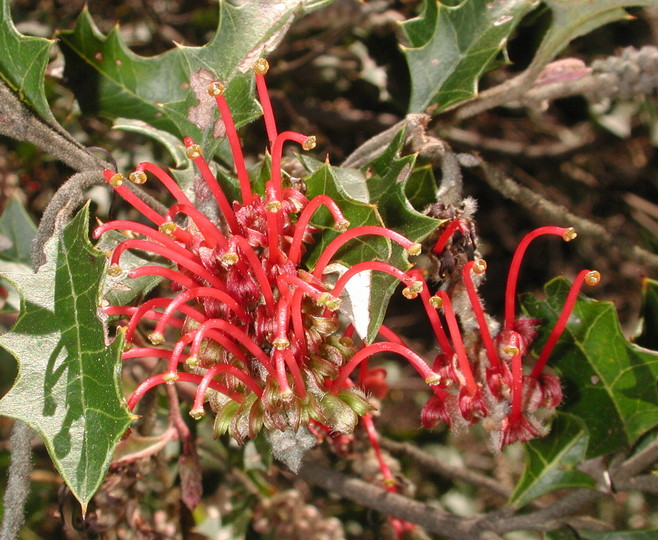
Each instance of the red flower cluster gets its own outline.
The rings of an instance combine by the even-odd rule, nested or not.
[[[531,370],[525,374],[523,365],[541,320],[515,317],[516,286],[522,260],[530,243],[541,235],[557,235],[570,242],[577,236],[573,229],[549,226],[536,229],[525,236],[516,249],[509,271],[505,294],[505,317],[502,329],[493,334],[498,325],[489,321],[481,304],[472,276],[485,273],[486,263],[483,259],[471,260],[462,265],[461,278],[470,305],[463,308],[462,319],[475,319],[476,340],[471,339],[466,347],[453,307],[453,301],[441,290],[434,297],[425,296],[424,302],[441,351],[434,361],[434,369],[443,378],[422,411],[422,424],[430,429],[442,421],[452,426],[468,425],[480,420],[491,435],[492,447],[499,448],[517,441],[524,442],[546,434],[545,420],[562,401],[562,392],[558,377],[542,372],[556,343],[564,330],[583,283],[594,286],[601,280],[597,271],[583,270],[577,276],[569,292],[561,313],[545,345]],[[455,219],[446,224],[432,251],[440,257],[454,233],[465,226]],[[444,328],[434,308],[442,309],[448,333]]]
[[[278,133],[263,76],[268,63],[261,59],[255,66],[257,91],[263,108],[271,155],[271,175],[263,195],[252,192],[236,129],[220,82],[212,82],[207,90],[216,101],[226,129],[241,190],[241,202],[229,202],[203,156],[200,147],[186,137],[187,155],[195,164],[221,213],[216,222],[202,213],[164,170],[151,163],[141,163],[127,178],[138,185],[151,177],[160,182],[176,201],[163,216],[127,189],[124,175],[107,170],[103,173],[109,185],[155,226],[124,220],[110,221],[95,229],[95,238],[111,230],[129,231],[132,237],[119,243],[110,255],[109,274],[121,276],[120,256],[127,250],[139,250],[158,255],[172,262],[173,268],[146,264],[127,273],[128,278],[150,275],[168,279],[175,296],[153,298],[136,307],[111,306],[104,309],[106,314],[130,317],[124,333],[127,349],[122,358],[154,357],[167,360],[166,370],[143,381],[127,401],[130,409],[153,387],[178,381],[196,383],[197,391],[190,414],[197,419],[204,416],[206,399],[216,415],[215,434],[227,432],[239,442],[256,435],[261,429],[286,431],[313,424],[334,433],[349,434],[371,405],[360,387],[372,385],[382,372],[368,369],[366,359],[381,351],[393,351],[406,357],[429,384],[439,383],[439,378],[420,357],[396,341],[368,345],[357,352],[350,333],[341,332],[337,313],[341,294],[352,276],[366,270],[384,271],[407,283],[410,291],[420,284],[388,263],[373,261],[355,265],[334,284],[323,273],[339,249],[354,239],[369,235],[383,236],[403,247],[410,255],[418,255],[422,246],[385,227],[365,226],[351,228],[333,199],[323,194],[308,200],[300,189],[284,181],[280,167],[284,143],[294,141],[307,150],[315,146],[315,138],[292,132]],[[339,235],[327,245],[311,272],[300,266],[306,244],[313,241],[312,215],[323,205],[331,212]],[[139,332],[150,319],[149,346]],[[357,386],[348,377],[362,362]]]
[[[186,137],[187,155],[195,164],[219,210],[220,218],[214,221],[199,210],[165,171],[152,163],[142,163],[127,178],[138,185],[152,177],[161,183],[175,200],[163,216],[125,187],[125,176],[107,169],[104,174],[109,185],[155,226],[119,220],[102,224],[94,233],[97,238],[109,230],[129,231],[129,238],[119,243],[110,255],[109,274],[121,276],[121,254],[127,250],[142,250],[170,260],[174,267],[147,265],[131,270],[126,277],[161,276],[170,282],[173,297],[154,297],[137,307],[109,306],[105,314],[130,317],[124,331],[127,348],[122,358],[154,357],[166,360],[166,369],[142,382],[127,401],[131,410],[152,387],[181,381],[198,385],[190,414],[197,419],[203,417],[207,400],[215,413],[215,435],[227,432],[238,442],[255,437],[261,429],[297,432],[302,427],[314,434],[349,435],[362,416],[374,447],[379,450],[368,412],[372,407],[366,392],[381,398],[386,394],[385,372],[380,368],[369,369],[368,359],[379,352],[393,352],[406,358],[434,391],[422,412],[422,424],[431,429],[441,421],[455,427],[482,420],[497,448],[516,441],[526,441],[546,432],[539,410],[553,411],[563,398],[557,377],[542,372],[555,344],[564,329],[582,283],[597,284],[599,273],[585,270],[577,276],[558,321],[531,372],[524,374],[523,365],[539,321],[515,318],[516,284],[521,262],[530,241],[541,235],[559,235],[568,241],[576,236],[572,229],[545,226],[528,234],[517,248],[510,269],[506,293],[505,321],[500,332],[484,313],[472,275],[482,274],[486,268],[484,260],[470,260],[461,265],[462,299],[441,290],[431,295],[421,270],[402,271],[380,260],[357,263],[333,283],[324,272],[338,251],[350,241],[368,235],[379,235],[402,246],[411,256],[420,253],[420,245],[385,227],[365,226],[351,228],[336,203],[324,194],[308,200],[299,184],[291,184],[282,178],[281,163],[284,144],[292,140],[307,150],[314,147],[316,138],[277,129],[264,78],[268,63],[262,59],[255,64],[257,92],[263,108],[271,155],[271,176],[262,195],[252,191],[238,136],[220,81],[212,82],[207,89],[216,102],[226,129],[241,190],[241,202],[229,202],[196,143]],[[441,351],[431,368],[391,330],[382,325],[380,335],[387,340],[358,348],[352,340],[353,328],[342,329],[337,313],[345,286],[356,274],[366,271],[386,272],[404,284],[403,296],[412,299],[420,296]],[[312,270],[302,268],[302,255],[316,232],[310,219],[322,205],[332,214],[338,236],[327,245]],[[460,217],[447,221],[433,251],[441,256],[456,234],[468,232]],[[384,479],[391,484],[394,479],[381,460]],[[142,337],[141,328],[149,326],[148,345]],[[358,367],[356,382],[349,378]]]

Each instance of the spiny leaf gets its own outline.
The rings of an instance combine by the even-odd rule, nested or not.
[[[456,6],[449,6],[434,0],[425,0],[423,14],[402,24],[402,28],[411,46],[404,49],[411,76],[412,88],[409,112],[423,112],[432,104],[438,104],[437,112],[456,102],[472,97],[477,93],[478,80],[504,50],[507,39],[526,12],[537,4],[531,0],[464,0]]]
[[[545,35],[529,69],[535,76],[539,70],[550,61],[575,38],[585,35],[606,24],[630,17],[623,8],[633,6],[655,5],[655,0],[589,0],[544,0],[551,10],[552,14],[552,23]]]
[[[634,443],[642,434],[658,424],[658,354],[629,343],[622,332],[614,305],[609,302],[599,302],[580,296],[575,306],[566,329],[551,357],[549,364],[558,370],[562,376],[565,398],[562,410],[583,419],[589,431],[590,442],[586,455],[588,459],[619,450]],[[523,299],[523,305],[528,315],[543,320],[541,336],[535,345],[539,350],[559,315],[570,287],[566,280],[558,278],[545,285],[546,301],[527,294]]]
[[[312,168],[318,168],[304,180],[307,187],[307,197],[311,198],[321,194],[327,195],[335,201],[352,228],[365,225],[384,226],[375,206],[352,197],[355,177],[351,177],[352,182],[340,182],[356,172],[348,171],[315,161],[308,158],[302,158],[303,163]],[[372,283],[360,283],[360,290],[357,296],[350,295],[351,306],[342,306],[349,310],[352,321],[362,337],[374,337],[383,317],[390,295],[381,295],[381,289],[376,289],[379,294],[371,295],[370,292],[375,285],[374,279]],[[391,244],[385,238],[369,235],[352,240],[336,254],[334,261],[346,269],[362,261],[371,260],[389,261],[393,253]],[[329,243],[338,236],[331,214],[322,207],[315,215],[312,221],[313,225],[321,229],[321,234],[309,248],[305,263],[309,268],[313,268],[318,259]],[[365,188],[365,180],[357,170],[356,175],[362,178],[361,188]],[[357,283],[359,273],[352,283]]]
[[[21,296],[21,311],[13,329],[0,337],[0,344],[14,355],[19,364],[19,373],[14,386],[0,402],[0,414],[22,420],[39,432],[57,469],[73,493],[84,507],[101,484],[110,463],[113,450],[129,424],[131,416],[123,405],[119,386],[121,338],[106,348],[103,327],[96,315],[105,268],[105,257],[91,246],[87,239],[88,223],[88,206],[64,229],[60,238],[53,238],[47,246],[48,262],[36,273],[4,275],[17,287]]]
[[[0,0],[0,65],[0,78],[16,93],[20,100],[36,112],[44,120],[53,125],[57,123],[53,116],[46,98],[44,86],[44,74],[49,61],[49,53],[54,41],[42,38],[22,35],[15,27],[12,21],[9,5],[9,0]]]
[[[0,219],[0,272],[13,272],[28,273],[32,271],[31,256],[31,245],[36,232],[36,227],[19,200],[13,197],[9,201]],[[7,289],[8,296],[2,310],[16,312],[19,307],[19,299],[13,288],[7,284],[6,280],[0,279],[0,284]]]
[[[592,488],[596,485],[594,479],[582,472],[575,470],[575,466],[584,460],[589,441],[589,434],[583,421],[577,417],[563,413],[559,413],[553,422],[550,433],[546,438],[533,440],[524,447],[526,451],[526,467],[509,502],[522,506],[542,495],[558,489],[582,487]]]
[[[354,169],[329,166],[300,155],[301,162],[314,173],[305,180],[309,197],[325,193],[335,200],[353,227],[363,225],[377,225],[389,228],[416,242],[423,240],[436,229],[440,221],[421,214],[415,210],[406,195],[406,183],[413,169],[415,156],[400,157],[405,132],[401,131],[379,157],[363,168],[371,176],[367,180],[364,172]],[[352,321],[361,337],[370,342],[374,340],[385,315],[390,298],[399,284],[398,280],[382,272],[371,272],[354,278],[359,299],[351,296]],[[387,262],[404,271],[410,267],[407,255],[402,248],[380,237],[366,236],[350,243],[338,253],[337,262],[346,267],[368,260],[377,260]],[[312,223],[325,229],[320,239],[310,250],[307,263],[311,268],[329,242],[338,235],[332,230],[333,220],[329,212],[323,209],[317,213]],[[356,279],[366,279],[357,283]]]
[[[642,294],[643,298],[641,314],[642,328],[640,335],[634,341],[637,345],[654,350],[658,350],[658,282],[645,277],[642,281]]]
[[[303,8],[304,0],[284,0],[275,3],[268,0],[250,0],[236,5],[223,1],[219,2],[219,22],[216,34],[209,44],[201,47],[176,46],[176,48],[154,57],[142,57],[130,51],[116,27],[105,37],[95,26],[87,8],[83,10],[73,30],[60,32],[59,36],[66,61],[66,74],[78,93],[78,98],[84,111],[114,118],[123,117],[141,120],[156,128],[177,135],[194,137],[207,151],[214,152],[218,141],[212,137],[215,111],[201,114],[203,122],[190,110],[200,104],[191,87],[207,99],[206,86],[213,78],[229,83],[226,95],[237,126],[241,125],[258,116],[260,110],[253,98],[253,79],[251,68],[254,61],[271,50],[286,31],[295,10]],[[194,88],[193,74],[199,78],[199,88]]]

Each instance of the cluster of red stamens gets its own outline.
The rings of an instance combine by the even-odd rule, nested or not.
[[[324,194],[308,200],[299,188],[288,186],[282,177],[281,162],[284,142],[294,141],[307,150],[314,147],[315,139],[298,133],[277,131],[263,75],[268,67],[263,59],[255,65],[257,91],[262,105],[271,151],[271,176],[262,195],[252,191],[238,136],[220,82],[212,82],[207,91],[216,100],[233,155],[242,201],[229,202],[196,143],[186,137],[187,151],[216,202],[221,218],[216,222],[201,213],[166,172],[152,163],[142,163],[128,177],[133,183],[143,184],[150,175],[162,184],[175,201],[163,216],[126,188],[124,175],[107,170],[103,175],[116,192],[156,226],[121,220],[104,223],[93,232],[96,238],[110,230],[126,231],[131,237],[119,243],[110,254],[109,274],[121,277],[121,255],[127,250],[141,250],[171,261],[174,266],[146,265],[127,272],[127,277],[160,276],[170,281],[174,297],[151,298],[137,307],[112,306],[104,308],[106,314],[129,317],[125,331],[125,359],[152,357],[166,360],[166,369],[142,382],[127,401],[131,410],[152,387],[179,381],[196,383],[197,389],[190,414],[197,420],[204,415],[206,399],[216,414],[216,434],[228,431],[238,441],[255,436],[264,425],[266,429],[295,430],[312,422],[336,432],[350,433],[358,420],[371,407],[359,384],[354,385],[348,376],[360,363],[359,381],[368,378],[367,359],[378,352],[393,351],[407,358],[429,384],[438,384],[439,378],[418,355],[397,343],[376,343],[357,351],[349,331],[341,333],[338,312],[346,283],[357,273],[370,270],[385,271],[407,283],[410,291],[419,286],[417,281],[381,260],[356,264],[335,283],[330,282],[324,272],[338,251],[353,239],[376,234],[400,245],[412,256],[420,253],[420,245],[385,227],[365,226],[351,228],[336,203]],[[300,267],[306,244],[313,240],[312,216],[322,205],[330,211],[339,235],[326,246],[311,272]],[[162,346],[172,338],[175,344]]]
[[[471,424],[480,419],[491,435],[492,446],[499,448],[517,441],[523,442],[546,434],[545,420],[562,400],[561,386],[557,377],[542,371],[567,323],[582,285],[595,285],[601,280],[598,272],[584,269],[576,277],[557,321],[535,363],[528,373],[524,373],[524,359],[528,357],[529,349],[537,334],[536,328],[542,321],[525,318],[516,318],[515,305],[517,281],[522,260],[529,245],[536,238],[545,235],[557,235],[570,242],[577,236],[573,228],[539,227],[525,236],[516,249],[509,271],[505,294],[505,316],[502,329],[487,319],[472,276],[484,274],[487,263],[482,259],[466,261],[461,270],[462,289],[466,291],[468,302],[461,302],[461,327],[453,309],[454,301],[443,290],[430,297],[426,293],[424,301],[428,316],[441,349],[432,366],[441,377],[441,381],[422,411],[422,422],[426,428],[435,427],[440,421],[456,427]],[[439,256],[460,224],[458,218],[445,225],[433,250]],[[470,327],[468,344],[462,337],[463,328],[470,322]],[[441,319],[433,308],[441,309],[448,332],[444,330]]]
[[[598,273],[585,270],[578,275],[551,335],[530,373],[523,374],[523,362],[539,321],[515,318],[516,283],[521,261],[530,241],[548,233],[572,240],[574,230],[545,226],[525,236],[514,256],[507,284],[504,327],[499,332],[485,314],[473,278],[487,269],[484,260],[470,260],[462,266],[462,302],[441,289],[432,296],[421,270],[402,271],[383,261],[367,261],[354,265],[335,281],[324,274],[337,252],[353,239],[373,234],[384,237],[417,256],[420,245],[385,227],[350,225],[335,202],[324,194],[308,200],[299,184],[292,185],[283,178],[281,163],[284,143],[292,140],[308,150],[315,146],[315,137],[277,130],[263,75],[269,66],[262,58],[254,65],[257,92],[263,109],[271,157],[271,176],[262,194],[253,192],[236,130],[220,81],[209,84],[208,92],[216,101],[229,141],[242,199],[230,203],[197,144],[186,137],[187,154],[216,203],[220,217],[214,221],[199,210],[166,171],[151,163],[141,163],[127,178],[136,185],[153,178],[160,182],[175,201],[164,214],[155,210],[124,185],[125,176],[107,169],[103,175],[116,192],[155,226],[124,220],[109,221],[94,230],[95,238],[111,230],[124,231],[127,237],[110,254],[109,275],[122,276],[121,257],[126,250],[140,250],[170,261],[173,266],[145,265],[129,271],[126,277],[159,276],[169,281],[174,297],[153,297],[137,307],[105,306],[106,315],[127,317],[124,359],[158,358],[166,367],[140,384],[127,401],[131,411],[148,391],[161,384],[189,381],[197,386],[190,415],[200,420],[207,400],[215,414],[215,434],[227,432],[239,442],[256,436],[261,429],[297,431],[301,426],[319,437],[349,435],[361,417],[378,457],[386,486],[394,491],[395,479],[382,459],[372,423],[368,394],[382,399],[386,392],[385,370],[367,367],[370,356],[387,351],[406,358],[434,392],[422,412],[422,423],[430,429],[442,421],[454,426],[482,421],[493,434],[496,447],[542,435],[546,429],[536,411],[554,409],[563,398],[557,377],[541,372],[570,315],[582,283],[598,283]],[[441,351],[431,367],[385,325],[379,331],[384,340],[358,348],[352,338],[354,327],[341,328],[338,312],[346,285],[358,272],[384,272],[404,283],[404,297],[421,298]],[[331,213],[338,235],[328,244],[311,270],[302,268],[303,253],[317,231],[311,224],[312,215],[323,205]],[[446,223],[433,251],[440,254],[460,227],[459,218]]]

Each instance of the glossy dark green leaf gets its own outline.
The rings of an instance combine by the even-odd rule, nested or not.
[[[97,316],[101,288],[105,273],[106,257],[91,246],[87,238],[88,224],[88,206],[64,230],[60,238],[53,238],[47,246],[48,261],[38,273],[10,274],[5,275],[17,288],[21,296],[21,311],[13,329],[0,337],[0,345],[12,353],[19,363],[19,373],[14,385],[0,402],[0,414],[25,421],[40,434],[57,469],[77,499],[85,506],[102,482],[110,463],[114,448],[130,422],[130,414],[123,404],[119,383],[122,344],[119,338],[110,346],[106,346],[103,325]]]
[[[593,478],[575,469],[576,466],[584,460],[589,441],[589,434],[583,421],[577,417],[560,412],[554,420],[551,427],[551,431],[547,437],[533,440],[524,446],[526,453],[526,467],[522,476],[518,483],[510,500],[512,504],[523,506],[542,495],[558,489],[573,488],[593,488],[596,484]]]
[[[197,110],[201,119],[192,111],[200,103],[195,96],[193,74],[199,78],[198,90],[203,96],[207,85],[213,78],[229,83],[226,94],[236,125],[241,125],[260,115],[260,109],[253,99],[253,78],[251,67],[254,61],[271,50],[286,31],[295,11],[304,8],[303,0],[285,0],[275,3],[265,0],[250,0],[237,5],[224,1],[219,2],[219,21],[217,31],[213,39],[204,47],[189,47],[180,45],[158,56],[145,57],[132,53],[122,38],[118,26],[105,36],[98,30],[86,8],[82,12],[73,30],[62,31],[59,35],[66,60],[66,76],[70,80],[84,111],[112,118],[122,117],[141,120],[156,128],[176,135],[193,137],[208,151],[214,151],[217,142],[211,135],[217,114],[212,104],[207,111]]]
[[[413,168],[414,156],[399,158],[403,137],[402,131],[380,156],[364,168],[370,177],[356,169],[329,166],[306,157],[299,157],[304,165],[313,173],[305,180],[308,190],[308,197],[326,193],[336,201],[353,228],[362,225],[386,226],[415,242],[421,241],[435,230],[439,221],[420,214],[413,207],[405,195],[406,182]],[[399,284],[398,280],[381,272],[372,272],[369,276],[365,273],[354,276],[353,289],[360,294],[350,294],[352,320],[359,334],[369,342],[374,340],[385,315],[390,298]],[[368,260],[375,260],[387,262],[404,271],[410,267],[407,255],[401,247],[381,237],[368,235],[354,240],[338,252],[335,261],[346,267]],[[328,243],[339,234],[332,230],[333,220],[327,210],[321,209],[314,218],[313,224],[325,230],[320,238],[310,249],[306,264],[312,267]]]
[[[576,304],[566,329],[551,356],[548,364],[560,372],[565,398],[561,410],[572,414],[584,421],[591,436],[586,458],[591,458],[619,450],[632,444],[644,433],[658,424],[658,353],[647,350],[630,343],[623,335],[614,305],[609,302],[599,302],[580,296]],[[557,277],[545,286],[546,300],[541,300],[529,294],[523,298],[523,306],[528,314],[544,321],[535,347],[539,350],[560,313],[570,286],[566,280]]]
[[[507,39],[522,18],[537,3],[531,0],[465,0],[453,7],[434,0],[425,0],[423,14],[401,25],[411,46],[404,49],[411,76],[412,88],[409,112],[424,112],[430,105],[437,104],[437,112],[456,102],[472,97],[476,94],[479,79],[497,57],[503,54]]]
[[[530,70],[537,71],[549,62],[575,38],[583,36],[604,25],[613,22],[630,18],[624,7],[654,5],[656,0],[597,0],[593,2],[589,0],[544,0],[552,12],[552,23],[545,35],[535,55]]]
[[[51,124],[57,123],[53,116],[46,98],[44,86],[44,74],[49,61],[49,52],[54,42],[53,40],[23,35],[17,31],[12,21],[8,0],[0,0],[0,77],[19,98],[23,102],[32,109],[44,120]]]
[[[634,341],[637,345],[654,350],[658,350],[658,282],[645,277],[642,281],[642,288],[641,331]]]

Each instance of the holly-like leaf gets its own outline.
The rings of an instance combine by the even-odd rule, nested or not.
[[[522,18],[536,3],[531,0],[465,0],[453,6],[433,0],[425,0],[423,13],[418,17],[405,22],[402,26],[411,47],[403,47],[410,71],[412,84],[409,112],[424,112],[431,104],[437,104],[436,113],[456,102],[473,97],[477,92],[478,80],[497,57],[503,54],[507,39]]]
[[[308,198],[323,194],[328,196],[335,201],[352,228],[360,226],[384,226],[375,206],[352,197],[350,192],[356,179],[351,177],[352,182],[342,183],[339,178],[349,177],[354,173],[362,179],[361,187],[365,187],[365,180],[359,171],[347,171],[306,158],[302,161],[309,167],[319,166],[305,181]],[[347,288],[350,306],[344,305],[359,334],[365,339],[374,339],[385,312],[390,296],[381,289],[379,281],[381,273],[375,272],[371,279],[364,279],[365,273],[356,275],[349,284],[359,283],[358,294],[350,294],[353,289]],[[382,237],[369,235],[354,239],[339,250],[333,260],[345,270],[357,263],[368,260],[390,261],[393,255],[391,243]],[[310,244],[305,263],[309,268],[313,268],[326,246],[340,234],[335,230],[332,216],[325,208],[321,208],[312,219],[312,224],[321,230],[314,244]],[[332,270],[339,271],[339,266],[332,266]]]
[[[559,371],[564,388],[565,401],[561,409],[584,420],[590,435],[590,443],[585,457],[588,459],[619,450],[634,443],[642,434],[658,424],[658,389],[655,383],[658,377],[658,353],[647,350],[630,343],[623,335],[613,303],[596,301],[580,296],[575,306],[566,329],[551,356],[550,365]],[[537,347],[541,347],[560,313],[570,287],[568,282],[560,277],[545,285],[546,301],[527,294],[523,299],[523,306],[529,316],[541,319],[543,323]],[[569,443],[565,439],[563,447]]]
[[[0,272],[17,272],[26,273],[32,271],[31,256],[31,249],[32,241],[36,233],[36,227],[19,200],[13,197],[9,201],[0,219]],[[2,311],[17,311],[19,307],[19,298],[13,287],[9,286],[6,280],[0,279],[0,286],[6,289],[7,295]]]
[[[553,422],[550,433],[546,438],[533,440],[524,447],[526,452],[526,467],[509,502],[522,506],[542,495],[558,489],[583,487],[588,488],[593,488],[595,483],[594,479],[586,474],[576,470],[575,467],[584,460],[589,441],[589,434],[583,421],[577,417],[563,413],[559,413]]]
[[[414,208],[419,211],[424,211],[428,206],[437,202],[438,192],[436,179],[431,165],[426,165],[421,167],[416,167],[407,181],[405,187],[405,196]]]
[[[415,156],[399,157],[405,138],[402,130],[379,157],[364,167],[369,177],[360,170],[330,166],[300,155],[303,164],[310,170],[314,171],[305,181],[309,197],[325,193],[335,200],[353,227],[364,225],[384,226],[397,232],[416,242],[423,240],[437,228],[441,221],[419,214],[406,197],[406,183],[413,169]],[[359,335],[368,342],[374,340],[385,315],[390,298],[399,284],[398,280],[382,272],[363,273],[355,276],[351,295],[351,318]],[[352,241],[337,253],[336,261],[346,268],[369,259],[387,262],[404,271],[410,267],[406,252],[401,247],[383,238],[369,235]],[[333,229],[333,219],[326,209],[318,211],[312,222],[323,229],[321,237],[310,249],[306,265],[313,266],[324,249],[338,234]]]
[[[602,26],[609,23],[630,18],[624,7],[655,5],[655,0],[598,0],[594,2],[587,0],[544,0],[551,10],[552,14],[552,23],[545,35],[528,70],[535,75],[575,38],[585,35]]]
[[[96,27],[86,7],[82,12],[73,30],[59,32],[61,44],[66,60],[66,75],[76,92],[84,111],[112,118],[123,117],[141,120],[154,127],[179,136],[192,136],[209,151],[214,152],[217,142],[212,135],[216,112],[212,106],[206,107],[208,100],[212,101],[205,90],[210,80],[217,79],[229,83],[226,96],[237,127],[260,115],[260,109],[253,98],[253,76],[250,71],[254,61],[271,50],[282,37],[291,21],[295,10],[303,8],[304,0],[284,0],[274,3],[268,0],[250,0],[237,5],[224,1],[219,1],[219,24],[215,35],[211,42],[201,48],[178,45],[173,49],[155,57],[145,57],[132,53],[122,38],[118,26],[105,37]],[[199,102],[194,92],[204,101]]]
[[[54,42],[48,39],[22,35],[15,27],[12,21],[9,5],[9,0],[0,0],[0,65],[0,77],[19,98],[23,102],[32,109],[44,120],[51,124],[57,124],[46,98],[44,86],[44,74],[49,61],[49,52]]]
[[[19,363],[19,373],[14,385],[0,402],[0,414],[24,421],[40,434],[57,469],[73,493],[84,507],[101,484],[110,463],[113,450],[130,422],[131,416],[122,402],[119,381],[122,340],[117,338],[111,346],[106,346],[102,323],[97,317],[101,288],[105,275],[106,257],[91,246],[87,238],[88,224],[88,206],[64,230],[60,238],[53,238],[47,246],[48,262],[36,273],[4,275],[17,287],[21,296],[21,311],[13,329],[0,337],[0,345],[12,353]]]
[[[643,299],[642,303],[641,316],[642,327],[640,335],[636,337],[634,341],[637,345],[654,350],[658,350],[658,282],[648,278],[643,278],[642,283],[642,295]]]

